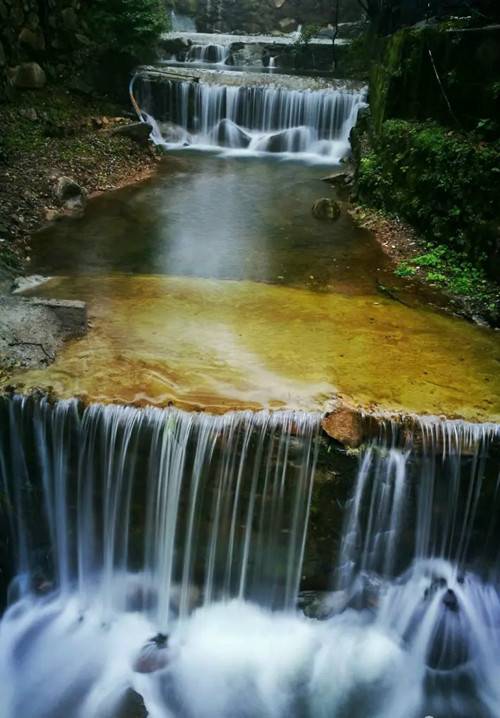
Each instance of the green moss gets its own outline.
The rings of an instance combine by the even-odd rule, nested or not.
[[[469,261],[467,257],[443,245],[434,246],[428,242],[425,252],[409,260],[400,263],[394,272],[400,277],[413,277],[420,271],[428,282],[445,289],[453,294],[467,298],[471,305],[472,309],[486,316],[496,324],[500,319],[500,290],[487,277],[484,269]]]
[[[498,230],[500,223],[500,142],[484,143],[476,134],[462,135],[433,123],[419,123],[388,119],[371,139],[371,145],[358,164],[358,196],[361,201],[408,222],[427,243],[420,255],[399,265],[395,271],[398,276],[410,278],[417,274],[433,284],[443,287],[451,293],[465,297],[474,310],[484,314],[496,324],[500,318],[500,294],[494,283],[499,277]]]
[[[468,32],[444,24],[425,28],[405,28],[388,38],[378,47],[370,79],[370,102],[372,110],[374,128],[377,133],[386,119],[393,118],[422,120],[433,119],[454,128],[475,129],[479,120],[496,118],[500,111],[500,94],[495,91],[500,71],[500,54],[497,49],[500,42],[500,30],[493,28]]]

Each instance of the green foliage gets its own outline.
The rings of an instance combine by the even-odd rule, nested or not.
[[[151,52],[160,34],[168,29],[168,18],[163,0],[93,0],[87,14],[86,18],[96,43],[104,50],[113,50],[135,56],[143,57],[145,52]]]
[[[295,44],[301,46],[307,46],[310,42],[318,33],[320,29],[318,25],[312,24],[305,24],[301,29],[298,37]]]
[[[379,46],[375,38],[371,35],[366,33],[353,39],[348,45],[342,46],[337,69],[341,78],[353,78],[359,80],[368,80],[372,63],[379,50]]]
[[[446,245],[481,264],[493,253],[496,243],[496,228],[499,220],[500,170],[500,142],[486,144],[473,137],[464,137],[432,123],[412,123],[400,120],[389,120],[384,123],[369,154],[361,160],[358,175],[358,187],[360,198],[383,210],[397,214],[418,229],[422,235],[437,245]]]
[[[444,288],[454,294],[473,299],[476,305],[481,307],[482,311],[490,315],[495,315],[499,310],[500,293],[488,280],[483,269],[470,261],[466,255],[455,251],[444,245],[433,245],[429,242],[426,246],[427,251],[409,260],[400,263],[394,273],[401,277],[414,277],[420,270],[428,282]]]

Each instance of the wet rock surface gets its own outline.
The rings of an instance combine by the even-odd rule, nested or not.
[[[0,374],[15,367],[28,368],[44,367],[53,362],[64,341],[71,338],[83,336],[87,329],[86,305],[82,302],[76,301],[47,300],[14,296],[0,296]]]
[[[320,220],[325,220],[334,221],[338,219],[341,213],[340,206],[334,199],[328,198],[320,198],[314,202],[312,209],[313,216]]]
[[[147,142],[153,129],[152,125],[146,122],[138,122],[116,127],[112,130],[112,134],[122,136],[128,137],[141,144]]]
[[[76,181],[69,177],[62,176],[56,179],[55,194],[58,201],[66,210],[78,212],[83,211],[86,204],[87,198],[86,192]]]

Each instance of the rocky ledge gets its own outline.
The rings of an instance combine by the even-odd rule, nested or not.
[[[57,352],[64,341],[84,335],[87,330],[87,314],[85,302],[29,298],[12,295],[0,296],[0,374],[7,373],[14,368],[36,368],[46,366],[54,360]]]

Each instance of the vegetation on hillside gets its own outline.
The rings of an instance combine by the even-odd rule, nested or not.
[[[87,12],[87,21],[91,29],[94,40],[101,48],[143,57],[146,54],[151,53],[154,48],[159,35],[168,29],[168,18],[163,0],[93,0]]]

